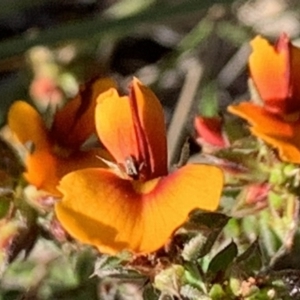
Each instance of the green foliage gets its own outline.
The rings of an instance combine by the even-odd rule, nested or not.
[[[227,268],[228,268],[235,258],[238,252],[236,244],[232,242],[227,246],[212,259],[208,267],[208,268],[207,272],[209,277],[213,276],[219,276],[218,275],[218,273],[223,272],[225,272]],[[214,277],[212,279],[213,282]]]

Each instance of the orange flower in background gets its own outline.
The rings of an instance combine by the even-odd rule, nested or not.
[[[264,108],[269,111],[278,114],[289,114],[300,110],[300,83],[299,79],[300,71],[300,49],[292,45],[286,34],[282,34],[275,45],[275,46],[270,45],[268,41],[263,38],[258,36],[251,41],[251,45],[253,50],[249,58],[249,65],[250,75],[263,103]]]
[[[168,175],[167,164],[166,134],[162,107],[158,100],[151,90],[141,84],[138,80],[134,78],[130,90],[130,95],[121,97],[115,89],[111,89],[99,96],[95,114],[97,131],[100,139],[118,163],[119,169],[118,173],[110,169],[92,168],[75,171],[63,177],[58,188],[63,194],[62,200],[56,203],[55,210],[59,220],[67,231],[74,237],[82,242],[96,246],[101,252],[112,253],[126,249],[136,253],[148,253],[156,250],[165,244],[175,230],[185,221],[192,210],[197,208],[214,211],[218,206],[223,183],[223,175],[220,169],[214,166],[202,165],[187,165]]]
[[[261,107],[260,107],[251,103],[245,102],[238,105],[232,105],[227,109],[231,112],[247,120],[252,126],[250,129],[253,135],[257,136],[277,149],[280,157],[284,161],[295,163],[300,163],[300,119],[294,122],[291,122],[280,116],[271,113]]]
[[[228,110],[232,113],[237,115],[245,119],[253,126],[250,127],[252,134],[260,138],[271,145],[278,150],[280,158],[284,161],[295,163],[300,163],[300,79],[300,49],[292,45],[287,37],[284,33],[273,48],[266,40],[260,37],[256,37],[251,43],[253,51],[249,59],[249,64],[251,76],[258,93],[262,101],[261,105],[250,102],[243,102],[239,104],[229,106]]]
[[[62,109],[57,111],[54,115],[52,125],[48,128],[41,115],[30,105],[23,101],[16,101],[11,107],[8,114],[8,126],[15,135],[18,141],[24,145],[30,143],[32,150],[28,152],[25,158],[26,171],[24,175],[26,180],[38,188],[49,192],[55,195],[60,195],[56,187],[60,179],[66,174],[75,170],[95,165],[95,161],[100,166],[104,165],[99,159],[95,159],[96,155],[104,155],[105,150],[94,149],[87,151],[81,151],[82,144],[96,131],[94,123],[94,112],[96,105],[97,96],[102,92],[114,86],[113,80],[108,79],[100,79],[82,88],[78,95],[66,104]]]

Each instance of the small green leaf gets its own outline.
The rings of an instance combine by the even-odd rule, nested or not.
[[[236,244],[232,241],[231,243],[218,253],[211,261],[209,265],[207,273],[209,274],[216,275],[218,272],[223,271],[225,272],[226,270],[230,265],[236,257],[238,252]]]
[[[8,199],[5,197],[0,197],[0,219],[5,217],[8,212],[10,207],[10,203],[9,199]]]
[[[224,226],[225,226],[229,219],[226,215],[218,213],[204,213],[200,211],[195,211],[191,216],[189,221],[184,226],[188,231],[192,232],[196,232],[196,235],[186,244],[182,253],[183,258],[189,261],[198,259],[204,256],[209,253],[216,240]]]
[[[226,295],[224,291],[222,286],[219,284],[214,284],[211,288],[209,292],[209,297],[210,295],[211,299],[226,299],[225,297]]]
[[[223,214],[219,213],[204,213],[198,210],[191,214],[190,218],[187,224],[187,227],[191,226],[191,227],[195,226],[199,228],[203,227],[204,226],[211,229],[222,229],[227,223],[230,218],[227,216]]]
[[[187,261],[194,261],[203,256],[203,252],[207,252],[203,250],[207,241],[207,237],[206,237],[200,233],[194,237],[187,243],[184,246],[184,248],[181,254],[183,258]]]
[[[123,267],[124,262],[128,260],[129,256],[128,257],[129,253],[124,252],[119,254],[119,256],[115,256],[103,255],[96,261],[93,275],[95,275],[101,278],[109,277],[112,278],[131,280],[145,280],[145,276],[134,270],[129,268]]]
[[[85,280],[90,277],[93,272],[94,263],[95,259],[95,255],[89,250],[87,249],[81,252],[80,252],[77,258],[75,269],[75,273],[76,273],[78,277],[80,282]]]
[[[178,295],[179,290],[183,283],[185,271],[182,265],[175,265],[171,265],[168,269],[163,270],[155,276],[154,283],[154,287],[163,292],[173,295]]]
[[[180,290],[180,295],[181,295],[185,298],[183,299],[198,300],[209,300],[212,299],[208,296],[203,294],[202,292],[195,288],[190,285],[183,285]]]
[[[159,298],[159,296],[160,292],[153,287],[152,284],[148,284],[144,287],[143,294],[143,299],[146,300],[158,300]]]
[[[259,245],[258,241],[256,240],[255,242],[251,244],[249,248],[236,259],[236,263],[243,271],[248,273],[248,276],[252,276],[255,271],[260,271],[260,270],[262,266],[262,254]]]
[[[216,84],[214,81],[210,81],[202,90],[202,93],[200,109],[200,114],[203,116],[209,117],[213,117],[217,115],[218,113],[218,109],[217,90]]]
[[[95,265],[94,271],[93,275],[95,275],[101,278],[110,274],[111,275],[120,272],[118,271],[122,265],[123,262],[128,260],[129,256],[128,255],[130,254],[123,252],[116,256],[112,256],[103,254],[103,255],[96,260]]]

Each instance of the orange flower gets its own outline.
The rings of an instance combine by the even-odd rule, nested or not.
[[[300,61],[300,49],[292,45],[286,34],[282,34],[277,42],[275,46],[270,45],[268,41],[259,36],[258,36],[251,41],[251,44],[253,51],[249,59],[249,64],[250,74],[256,88],[263,102],[264,107],[269,111],[278,114],[289,114],[300,110],[300,83],[299,79]]]
[[[290,122],[285,118],[275,114],[273,114],[261,107],[248,102],[244,102],[237,105],[231,105],[228,109],[231,113],[235,114],[247,120],[252,125],[251,130],[252,134],[260,138],[271,145],[278,150],[280,158],[284,161],[295,163],[300,163],[300,119],[294,122]]]
[[[252,79],[262,101],[262,106],[251,102],[243,102],[239,104],[229,106],[228,110],[232,113],[237,115],[245,119],[252,125],[251,130],[252,134],[260,138],[271,145],[278,150],[280,158],[284,161],[295,163],[300,163],[300,121],[299,117],[300,109],[300,82],[297,76],[300,76],[300,49],[293,46],[284,33],[273,48],[264,38],[256,37],[251,43],[253,51],[249,59],[249,65]]]
[[[111,89],[99,96],[95,114],[97,131],[100,139],[118,163],[119,169],[118,173],[108,169],[92,168],[75,171],[65,176],[58,187],[63,195],[62,200],[56,204],[56,214],[65,229],[74,237],[82,242],[96,246],[101,252],[112,253],[126,249],[136,253],[148,253],[156,250],[164,245],[173,232],[177,228],[186,220],[189,213],[194,209],[214,210],[218,207],[223,181],[222,172],[217,167],[205,165],[188,165],[168,175],[167,164],[166,134],[162,108],[158,100],[151,90],[141,84],[138,80],[134,79],[132,83],[129,96],[120,97],[115,89]]]
[[[55,195],[60,195],[56,187],[60,179],[66,174],[75,170],[95,165],[95,155],[103,155],[104,150],[99,150],[81,151],[80,147],[95,130],[94,119],[94,112],[97,96],[102,92],[114,86],[114,83],[109,79],[100,79],[81,89],[80,93],[60,110],[55,113],[52,124],[49,129],[46,125],[42,117],[34,108],[24,101],[16,101],[11,107],[8,114],[8,124],[10,129],[16,136],[19,142],[24,145],[31,143],[33,148],[26,156],[25,161],[26,171],[24,175],[26,179],[29,183],[34,185],[39,189],[45,190]],[[98,159],[97,164],[103,166],[102,162]]]

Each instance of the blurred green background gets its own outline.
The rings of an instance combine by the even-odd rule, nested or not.
[[[221,0],[217,1],[201,0],[51,0],[1,0],[0,16],[0,123],[4,126],[8,108],[13,101],[23,99],[34,104],[43,112],[49,103],[70,98],[76,94],[79,85],[96,76],[112,76],[117,80],[121,91],[125,92],[132,76],[137,76],[146,84],[152,87],[164,106],[168,131],[170,164],[177,161],[186,136],[193,133],[192,119],[198,113],[211,116],[224,112],[228,104],[239,99],[248,99],[247,75],[247,60],[250,52],[249,41],[259,33],[274,42],[283,30],[297,43],[300,33],[300,21],[299,16],[300,4],[298,0]],[[118,298],[109,297],[105,289],[105,275],[103,280],[102,291],[97,291],[96,279],[88,279],[93,270],[94,254],[84,250],[76,257],[68,257],[68,248],[63,255],[55,243],[42,239],[35,247],[30,259],[14,265],[9,269],[0,285],[6,292],[0,295],[0,299],[37,299],[37,291],[47,299],[97,299],[97,294],[105,294],[107,299],[141,299],[126,297],[126,291]],[[22,298],[20,290],[29,292]],[[137,295],[140,291],[133,290],[129,293]]]

